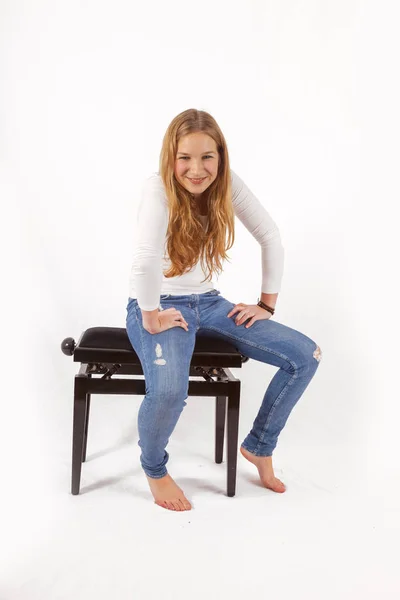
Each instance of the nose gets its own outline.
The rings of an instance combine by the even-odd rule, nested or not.
[[[202,160],[191,159],[190,161],[186,161],[187,163],[187,172],[189,177],[196,178],[201,178],[205,175],[203,173],[203,169]]]

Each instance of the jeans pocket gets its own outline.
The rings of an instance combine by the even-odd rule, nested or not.
[[[163,294],[165,295],[160,295],[160,300],[163,300],[168,298],[172,295],[170,294]]]

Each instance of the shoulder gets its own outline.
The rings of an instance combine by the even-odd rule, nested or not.
[[[161,176],[158,172],[153,172],[147,176],[142,182],[142,187],[146,188],[163,189],[164,191],[164,187],[163,182]]]
[[[233,169],[231,168],[230,167],[230,171],[232,187],[237,184],[240,179]]]
[[[167,205],[167,198],[164,184],[160,174],[157,172],[153,172],[146,177],[142,182],[141,190],[142,194],[142,198],[151,199],[162,204]]]
[[[242,190],[242,189],[246,187],[245,183],[233,169],[230,169],[232,194],[233,198],[237,197],[237,196]]]
[[[237,174],[234,170],[230,169],[231,179],[231,185],[232,201],[234,206],[240,203],[245,199],[248,201],[252,199],[251,197],[252,195],[248,187],[241,177]]]

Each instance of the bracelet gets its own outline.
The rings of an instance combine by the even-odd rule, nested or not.
[[[274,315],[275,309],[271,307],[270,307],[263,302],[259,299],[258,300],[257,305],[261,307],[269,312],[273,315]]]

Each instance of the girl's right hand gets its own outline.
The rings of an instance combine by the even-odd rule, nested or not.
[[[158,318],[156,323],[150,328],[144,327],[149,333],[154,334],[163,332],[174,327],[182,327],[188,332],[188,325],[187,321],[183,317],[181,312],[173,307],[158,312]]]

